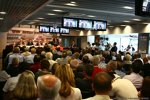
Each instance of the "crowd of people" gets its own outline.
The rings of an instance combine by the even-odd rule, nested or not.
[[[3,53],[3,62],[2,69],[0,72],[0,99],[3,100],[83,100],[111,100],[109,99],[118,100],[137,100],[141,99],[148,100],[150,99],[150,56],[142,58],[140,53],[138,52],[131,54],[128,52],[117,51],[116,42],[110,50],[100,50],[97,48],[93,49],[90,47],[83,49],[78,48],[73,46],[66,48],[54,47],[50,44],[48,44],[43,47],[37,47],[31,46],[30,48],[25,46],[22,47],[10,45],[7,45]]]

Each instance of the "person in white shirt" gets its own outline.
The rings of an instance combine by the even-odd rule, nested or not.
[[[93,83],[93,88],[96,94],[94,97],[86,98],[88,99],[82,99],[85,100],[110,100],[109,93],[111,91],[112,87],[112,80],[110,75],[105,72],[100,72],[102,73],[98,73],[94,78]]]
[[[113,73],[109,73],[112,77],[113,81],[112,79],[112,89],[110,93],[109,94],[112,98],[116,98],[116,100],[138,100],[138,92],[134,85],[133,86],[132,82],[126,79],[121,79],[119,75],[118,77],[118,75]]]

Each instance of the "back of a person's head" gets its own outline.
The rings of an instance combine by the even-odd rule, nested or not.
[[[92,61],[93,65],[98,65],[100,63],[100,59],[99,56],[93,56],[93,60]]]
[[[36,49],[35,48],[31,48],[31,52],[32,54],[36,53]]]
[[[138,59],[139,60],[135,60],[132,64],[131,67],[133,72],[138,73],[140,72],[143,66],[143,65],[142,61]]]
[[[62,58],[66,58],[67,56],[67,51],[65,50],[63,51],[62,52]]]
[[[92,76],[93,70],[94,70],[94,66],[91,64],[86,64],[85,68],[85,72],[88,76]]]
[[[150,100],[150,76],[148,76],[144,78],[141,89],[141,97],[146,97],[144,98],[148,97]],[[147,98],[147,100],[148,100],[148,99]]]
[[[19,67],[18,65],[19,69],[19,73],[21,73],[25,71],[25,70],[29,70],[30,68],[30,64],[26,62],[23,62],[19,63]]]
[[[83,56],[82,59],[83,63],[89,63],[90,61],[88,56]]]
[[[33,60],[35,64],[35,62],[40,62],[41,58],[40,55],[35,55]]]
[[[18,47],[14,47],[13,52],[14,53],[20,53],[20,48]]]
[[[70,66],[73,70],[77,69],[79,65],[79,61],[76,59],[74,59],[70,61]]]
[[[117,68],[117,61],[110,60],[107,65],[107,70],[110,71],[115,71]]]
[[[25,100],[29,99],[33,99],[37,98],[37,87],[34,79],[34,75],[32,71],[27,70],[23,72],[20,76],[17,84],[13,92],[15,97],[19,99],[27,99]]]
[[[39,96],[39,98],[44,99],[55,99],[59,92],[59,90],[61,86],[61,82],[56,76],[48,74],[44,75],[43,75],[39,77],[38,76],[37,83],[38,90]]]
[[[47,52],[45,56],[47,58],[45,59],[49,59],[52,60],[53,58],[53,54],[51,52]]]
[[[80,54],[79,52],[75,52],[73,55],[74,58],[77,59],[79,58]]]
[[[12,65],[18,65],[19,63],[19,58],[16,57],[12,59]]]
[[[49,70],[50,66],[50,64],[48,60],[44,59],[41,61],[41,69],[43,70],[44,69]]]
[[[132,58],[130,54],[126,54],[124,58],[124,61],[131,61]]]
[[[109,93],[107,92],[111,91],[112,87],[111,83],[112,85],[112,79],[110,75],[105,72],[101,72],[97,74],[96,75],[94,78],[93,83],[93,87],[96,93],[98,94]]]

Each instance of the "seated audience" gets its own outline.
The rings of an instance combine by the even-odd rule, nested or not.
[[[74,75],[72,70],[68,64],[63,64],[65,65],[62,65],[59,67],[57,69],[55,73],[55,74],[61,81],[61,87],[59,91],[59,95],[57,99],[55,100],[81,100],[82,98],[81,91],[77,88],[75,88],[75,84]]]
[[[112,80],[109,74],[105,73],[106,72],[100,72],[102,73],[98,73],[94,78],[93,83],[93,88],[96,94],[94,97],[91,97],[83,100],[110,100],[109,93],[111,91],[112,87],[111,83],[112,84],[111,82]]]
[[[56,77],[53,75],[48,74],[38,77],[37,82],[38,92],[39,96],[38,94],[38,99],[36,100],[58,100],[56,98],[59,93],[59,92],[61,85],[61,81]]]

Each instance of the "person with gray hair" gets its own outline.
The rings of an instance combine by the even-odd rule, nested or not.
[[[55,100],[55,99],[59,93],[60,88],[61,86],[61,82],[56,76],[48,74],[38,77],[37,81],[38,93],[39,95],[37,100]]]

